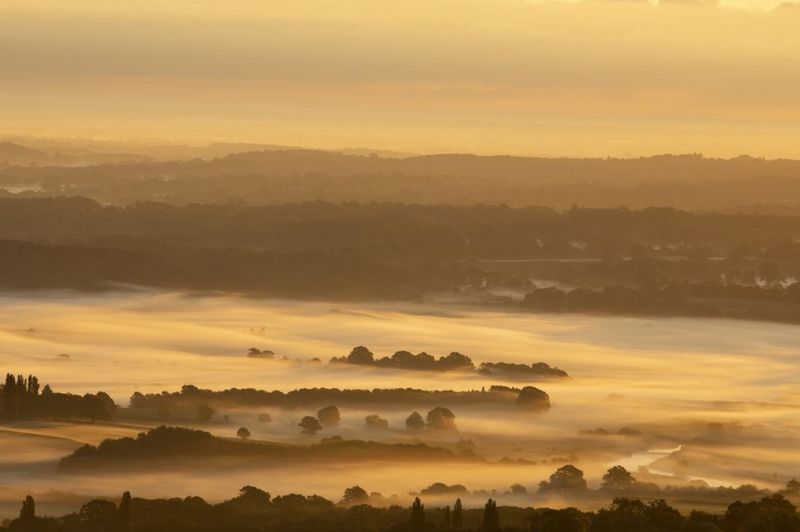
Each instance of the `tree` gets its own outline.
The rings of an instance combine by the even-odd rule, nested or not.
[[[385,430],[389,428],[389,424],[387,420],[377,415],[373,414],[365,417],[365,426],[370,429],[378,429]]]
[[[341,416],[339,410],[336,406],[331,405],[321,409],[317,412],[317,416],[322,426],[329,427],[337,425],[341,421]]]
[[[425,422],[422,417],[418,412],[414,411],[408,417],[405,421],[406,429],[410,431],[417,431],[421,430],[425,428]]]
[[[453,412],[446,408],[442,407],[436,407],[427,413],[427,424],[429,428],[437,430],[449,430],[453,431],[456,430],[455,419]]]
[[[623,490],[628,489],[634,486],[637,480],[623,466],[615,465],[606,472],[603,477],[602,488],[608,490]]]
[[[270,494],[259,488],[252,486],[248,485],[241,488],[239,492],[238,498],[245,500],[256,501],[264,504],[269,503],[270,499]]]
[[[484,532],[496,532],[500,530],[500,526],[499,511],[497,510],[496,501],[489,499],[484,508],[482,524]]]
[[[18,410],[17,397],[16,382],[14,376],[9,373],[6,377],[5,383],[3,389],[3,397],[4,415],[7,420],[15,420],[18,416]]]
[[[419,498],[420,497],[416,497],[412,505],[411,510],[411,525],[413,530],[424,530],[425,520],[424,506]]]
[[[267,413],[263,413],[259,414],[257,419],[258,423],[271,423],[272,419],[271,414]]]
[[[237,431],[237,436],[243,440],[245,440],[249,439],[251,435],[250,431],[246,428],[244,427],[240,427]]]
[[[460,497],[455,502],[452,514],[452,524],[453,528],[461,529],[463,525],[463,510],[462,503]]]
[[[265,507],[270,504],[270,494],[265,491],[253,486],[248,485],[241,488],[238,496],[232,499],[227,503],[237,508],[237,511],[249,513],[252,512],[259,512],[264,511]]]
[[[473,367],[473,362],[469,357],[457,352],[452,352],[445,357],[440,357],[439,362],[440,367],[446,370],[464,368],[469,368]]]
[[[587,483],[581,470],[572,465],[565,465],[560,468],[549,477],[549,481],[541,481],[539,490],[540,492],[557,491],[587,490]]]
[[[21,522],[26,523],[30,523],[35,520],[35,502],[32,496],[28,495],[23,502],[19,518]]]
[[[369,495],[364,489],[357,485],[346,489],[345,489],[343,497],[340,504],[349,506],[368,503],[369,499]]]
[[[452,514],[451,509],[449,505],[446,505],[443,511],[443,515],[444,527],[446,528],[450,528],[452,523]]]
[[[523,495],[527,494],[527,488],[519,483],[515,483],[510,486],[511,493],[515,495]]]
[[[316,418],[312,416],[306,416],[299,422],[298,426],[302,428],[302,433],[313,436],[319,431],[322,430],[322,426]]]
[[[785,490],[787,494],[794,495],[800,495],[800,482],[795,477],[787,482],[786,488]]]
[[[355,364],[359,364],[370,365],[374,363],[374,354],[367,348],[363,346],[358,346],[353,348],[346,360],[348,363]]]
[[[549,395],[545,392],[533,386],[524,386],[516,399],[519,406],[532,411],[545,411],[550,409],[550,402]]]
[[[132,500],[131,495],[129,491],[125,491],[122,496],[118,509],[119,520],[122,525],[124,529],[129,529],[131,522],[131,512]]]

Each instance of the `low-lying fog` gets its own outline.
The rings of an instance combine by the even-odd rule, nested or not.
[[[454,412],[460,433],[433,442],[451,445],[460,438],[472,439],[477,453],[493,460],[506,457],[549,462],[530,466],[440,466],[354,465],[292,470],[291,475],[275,471],[216,473],[212,482],[200,472],[90,480],[55,477],[52,471],[54,461],[81,443],[138,432],[140,427],[90,426],[48,423],[24,423],[0,428],[0,517],[15,513],[21,492],[39,492],[45,510],[57,503],[73,508],[71,491],[86,495],[115,495],[127,488],[139,496],[200,495],[212,500],[232,497],[239,486],[251,483],[275,494],[290,492],[316,493],[336,500],[346,487],[359,483],[369,491],[405,495],[436,481],[502,492],[517,481],[531,490],[566,459],[584,470],[591,486],[597,486],[604,470],[615,463],[650,466],[653,473],[680,474],[672,484],[698,477],[717,485],[749,483],[775,489],[800,472],[800,456],[794,451],[800,443],[800,385],[797,380],[800,351],[800,326],[705,319],[638,318],[501,313],[437,304],[344,304],[249,299],[225,296],[189,296],[175,293],[125,292],[88,295],[69,292],[5,293],[0,298],[0,370],[36,375],[56,391],[82,393],[104,390],[125,407],[132,392],[174,391],[189,383],[206,388],[252,387],[287,391],[298,387],[468,389],[498,384],[539,386],[550,394],[553,409],[542,415],[472,409]],[[475,361],[545,362],[568,371],[570,379],[519,382],[485,378],[473,372],[434,373],[397,371],[328,364],[330,357],[346,355],[355,345],[365,345],[381,357],[402,349],[441,355],[457,350]],[[300,435],[295,423],[308,412],[272,411],[273,424],[256,424],[256,412],[229,411],[231,423],[205,427],[216,434],[231,436],[244,423],[258,439],[307,442],[335,434],[388,441],[409,441],[400,428],[411,407],[384,411],[342,409],[342,425],[311,438]],[[363,430],[363,416],[377,412],[388,419],[392,430],[379,434]],[[249,347],[271,350],[290,361],[246,358]],[[642,432],[637,436],[599,435],[580,432],[600,428],[613,432],[627,426]],[[674,477],[654,477],[643,470],[636,476],[663,484]],[[656,449],[679,449],[676,453],[647,452]]]

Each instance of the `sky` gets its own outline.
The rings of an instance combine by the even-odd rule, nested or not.
[[[178,142],[243,141],[325,148],[366,147],[417,152],[462,152],[562,156],[622,156],[698,152],[713,156],[800,157],[800,4],[782,4],[774,0],[732,0],[716,3],[688,0],[663,0],[658,6],[643,0],[588,0],[580,2],[534,2],[519,0],[300,0],[293,2],[262,0],[140,0],[136,2],[104,0],[3,0],[0,4],[0,134],[83,137]]]

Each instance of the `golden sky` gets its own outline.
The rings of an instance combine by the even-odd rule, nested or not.
[[[202,142],[214,140],[247,141],[329,148],[364,146],[420,152],[457,151],[543,155],[626,156],[668,152],[701,152],[722,157],[744,153],[772,157],[800,157],[800,4],[739,0],[719,4],[686,0],[664,0],[658,5],[636,0],[589,0],[581,2],[533,2],[522,0],[167,0],[3,0],[0,4],[0,133]]]

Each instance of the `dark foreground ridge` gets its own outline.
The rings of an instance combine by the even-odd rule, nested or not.
[[[347,532],[351,531],[400,532],[440,531],[523,532],[796,532],[800,530],[800,518],[794,505],[780,493],[754,501],[732,503],[722,515],[695,510],[686,516],[661,499],[645,502],[638,499],[619,497],[610,505],[595,512],[582,511],[575,508],[560,509],[502,506],[490,498],[482,508],[465,508],[459,497],[452,506],[428,507],[417,497],[410,506],[373,507],[369,503],[371,496],[358,485],[347,489],[342,500],[337,503],[315,495],[307,496],[292,494],[274,497],[259,488],[245,485],[236,497],[218,504],[210,504],[199,497],[193,497],[152,500],[132,497],[128,491],[124,493],[119,503],[103,499],[91,500],[76,512],[56,518],[36,516],[35,500],[29,496],[23,503],[19,518],[10,522],[7,530],[29,532],[93,532],[150,531],[301,532]]]

